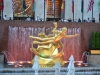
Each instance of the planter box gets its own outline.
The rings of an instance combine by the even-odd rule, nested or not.
[[[87,63],[90,65],[100,67],[100,55],[87,55]]]
[[[90,53],[93,54],[100,54],[100,50],[90,50]]]
[[[1,52],[0,55],[0,68],[4,68],[4,56]]]

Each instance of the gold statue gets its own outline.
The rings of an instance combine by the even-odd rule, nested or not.
[[[45,35],[45,33],[40,33],[39,32],[38,37],[33,36],[29,36],[29,37],[34,39],[33,43],[32,41],[32,47],[30,50],[35,54],[38,55],[39,61],[40,66],[42,67],[42,65],[46,65],[44,66],[48,67],[52,66],[51,67],[55,65],[56,62],[60,62],[61,65],[64,65],[64,60],[63,62],[62,56],[64,53],[63,52],[63,45],[61,41],[62,38],[67,37],[65,38],[70,38],[78,36],[78,34],[72,35],[68,35],[66,34],[67,28],[65,27],[63,27],[61,31],[56,29],[57,28],[57,24],[58,23],[54,22],[54,26],[55,26],[53,30],[52,29],[53,34]],[[62,50],[59,52],[58,53],[58,48],[62,48]],[[37,45],[37,48],[34,48],[33,46],[36,45]],[[34,64],[34,59],[32,61]]]

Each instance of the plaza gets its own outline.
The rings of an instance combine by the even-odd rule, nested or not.
[[[57,72],[61,75],[66,75],[69,73],[69,69],[68,65],[70,64],[70,57],[73,56],[73,60],[74,69],[71,69],[74,74],[72,75],[100,75],[100,53],[99,51],[100,43],[97,37],[99,37],[100,30],[99,15],[98,4],[99,0],[94,0],[93,15],[91,10],[87,14],[87,9],[89,1],[85,0],[84,1],[84,14],[83,19],[87,20],[89,17],[90,21],[82,21],[81,4],[81,0],[80,1],[76,0],[74,0],[74,18],[73,20],[72,5],[71,6],[72,2],[71,0],[65,0],[65,6],[63,16],[62,16],[61,7],[62,2],[63,1],[59,0],[54,1],[59,3],[55,10],[55,14],[54,15],[54,10],[52,10],[53,6],[53,2],[49,0],[46,0],[45,10],[45,14],[44,11],[44,0],[36,0],[36,2],[35,15],[32,9],[32,1],[30,0],[25,0],[26,2],[26,7],[27,7],[23,12],[22,10],[21,3],[23,3],[19,0],[15,1],[16,3],[15,7],[16,5],[15,11],[12,10],[12,1],[8,0],[4,0],[4,6],[3,13],[1,9],[0,31],[0,75],[51,75],[58,75]],[[34,19],[38,16],[43,19],[42,21]],[[68,19],[71,18],[72,22],[66,21],[64,21]],[[38,56],[37,61],[36,63],[35,61],[35,57]],[[2,19],[6,14],[6,20]],[[95,22],[92,21],[92,18],[95,18]],[[57,61],[59,61],[59,62],[58,66],[56,66]],[[32,20],[27,19],[28,15],[31,19]],[[80,18],[81,22],[76,21]],[[65,27],[66,31],[62,32]],[[40,37],[40,34],[44,36],[45,37]],[[62,17],[64,19],[63,21],[61,21]],[[35,70],[33,67],[35,63]],[[95,47],[97,48],[94,48],[94,42],[95,43]],[[91,50],[95,50],[92,53]],[[92,40],[95,39],[96,41]],[[49,19],[49,21],[46,20]],[[56,37],[55,39],[53,38]],[[39,42],[41,43],[36,43]]]

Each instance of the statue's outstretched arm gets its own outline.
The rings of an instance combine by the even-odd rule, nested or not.
[[[41,38],[33,36],[29,36],[29,38],[36,39],[41,39]]]
[[[48,37],[50,38],[44,38],[38,39],[42,41],[54,40],[56,38],[52,37]]]
[[[67,35],[64,37],[69,38],[77,37],[79,35],[77,34],[73,35]]]
[[[53,37],[47,38],[43,38],[31,36],[28,37],[31,38],[43,41],[52,40],[56,39]]]
[[[54,40],[49,40],[47,41],[43,41],[41,42],[37,41],[33,41],[33,45],[34,44],[42,45],[45,44],[53,43]]]

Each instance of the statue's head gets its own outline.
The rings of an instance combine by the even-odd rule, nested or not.
[[[43,38],[46,37],[45,33],[41,32],[37,34],[39,35],[38,36]]]
[[[63,32],[66,32],[67,30],[66,26],[65,28],[64,26],[62,29]]]

